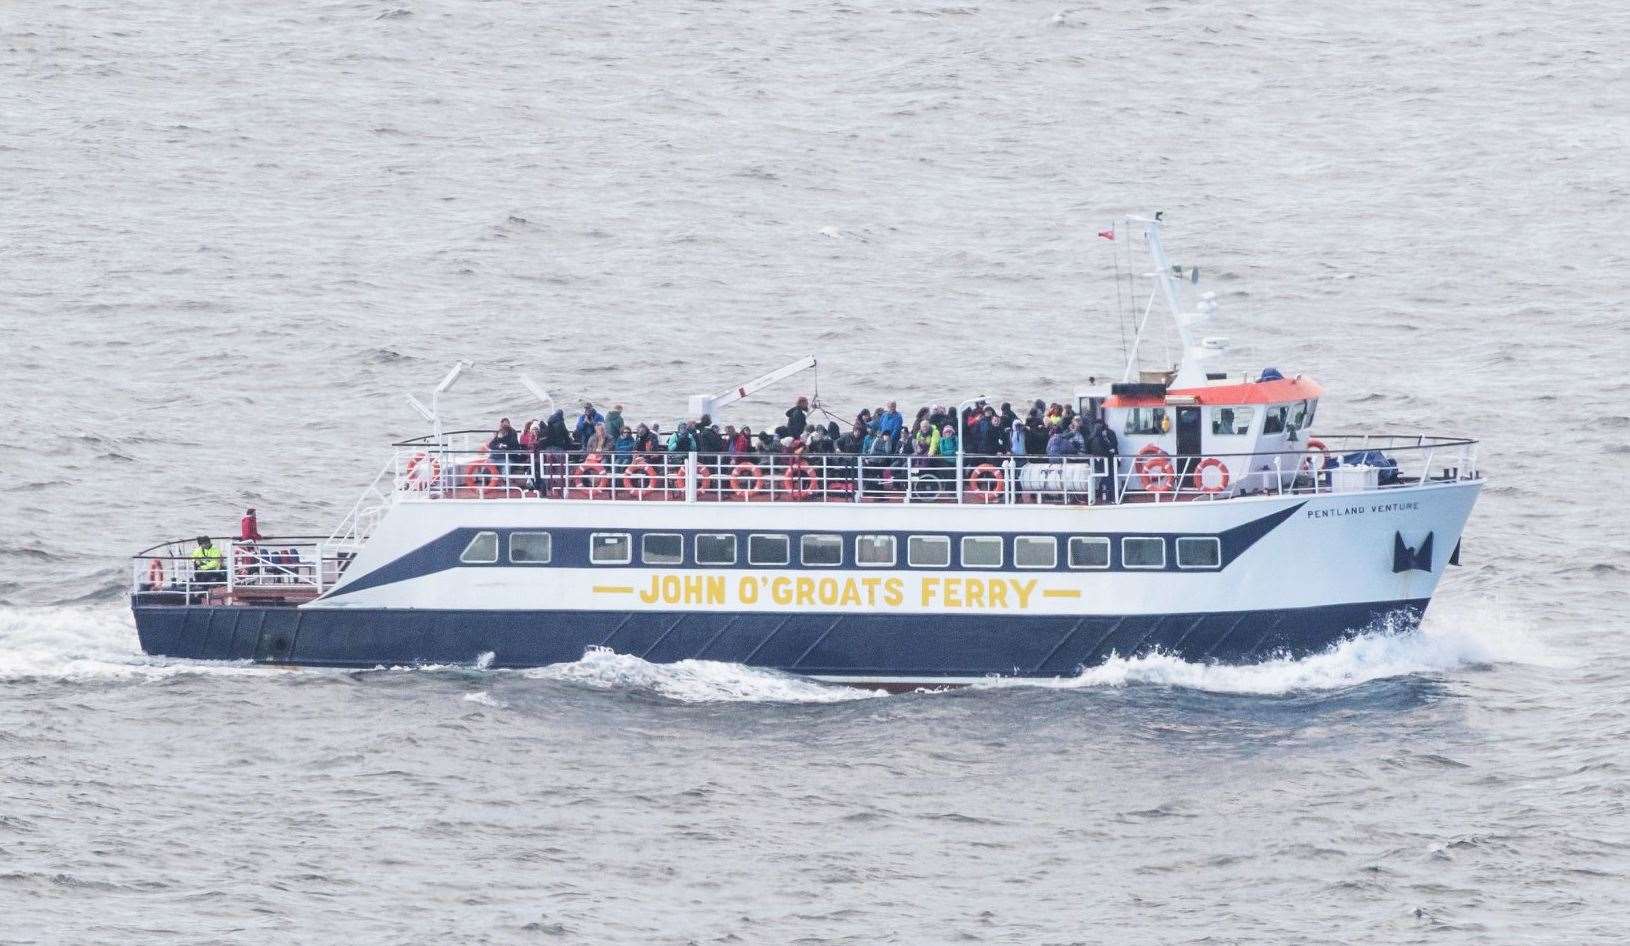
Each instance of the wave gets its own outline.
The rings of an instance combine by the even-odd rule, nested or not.
[[[67,682],[115,681],[213,673],[242,674],[267,672],[246,662],[178,661],[148,656],[140,650],[133,617],[127,608],[77,605],[67,606],[0,608],[0,684],[44,680]]]
[[[677,702],[694,703],[731,702],[804,703],[836,703],[887,696],[885,692],[824,684],[799,677],[733,663],[702,660],[684,660],[669,664],[653,664],[635,656],[608,652],[591,652],[577,662],[521,671],[527,678],[571,683],[600,689],[648,692]]]

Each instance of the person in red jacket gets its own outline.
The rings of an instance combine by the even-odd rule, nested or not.
[[[240,521],[240,541],[255,542],[261,541],[262,537],[258,530],[258,525],[255,508],[249,507]]]

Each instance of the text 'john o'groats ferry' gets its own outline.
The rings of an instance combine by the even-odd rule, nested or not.
[[[446,664],[527,667],[574,661],[599,648],[658,662],[698,659],[735,662],[837,682],[898,687],[968,683],[992,676],[1064,677],[1110,658],[1159,650],[1190,661],[1237,663],[1308,654],[1382,623],[1394,628],[1418,622],[1446,566],[1458,563],[1460,535],[1482,486],[1473,440],[1418,434],[1312,434],[1322,387],[1303,374],[1228,374],[1215,365],[1226,344],[1199,334],[1217,306],[1166,260],[1158,219],[1127,219],[1127,235],[1140,231],[1154,265],[1139,341],[1157,300],[1169,309],[1182,350],[1173,369],[1141,371],[1134,341],[1122,382],[1076,392],[1068,407],[1084,424],[1030,440],[983,411],[984,397],[964,397],[925,451],[916,431],[858,431],[845,443],[812,435],[745,452],[707,435],[630,448],[560,436],[522,445],[505,434],[441,433],[438,415],[414,402],[437,432],[402,444],[339,528],[326,538],[227,538],[167,542],[135,556],[132,601],[142,646],[152,655],[328,666]],[[811,358],[715,397],[691,398],[691,418],[712,414],[806,366]]]

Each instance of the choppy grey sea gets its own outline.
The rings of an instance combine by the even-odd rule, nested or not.
[[[205,4],[68,0],[0,5],[0,943],[1623,943],[1630,939],[1630,488],[1629,255],[1630,19],[1619,0],[1157,3],[339,2]],[[1112,245],[1094,236],[1117,212],[1165,210],[1170,250],[1217,293],[1240,367],[1310,372],[1328,387],[1318,428],[1478,435],[1490,486],[1421,632],[1365,635],[1308,660],[1218,668],[1135,654],[1058,683],[883,697],[720,664],[657,666],[614,655],[528,673],[454,667],[333,673],[163,661],[141,655],[124,599],[129,554],[162,539],[228,529],[251,503],[268,531],[327,534],[402,436],[422,432],[402,394],[425,395],[455,358],[478,363],[442,407],[468,427],[533,410],[515,375],[671,425],[690,394],[721,389],[806,353],[821,357],[819,375],[796,382],[837,407],[948,402],[971,391],[1054,399],[1121,362]],[[773,398],[732,415],[756,423],[780,411]]]

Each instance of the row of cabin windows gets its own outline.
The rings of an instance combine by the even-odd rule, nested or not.
[[[1018,536],[1013,539],[1013,565],[1022,569],[1052,569],[1057,566],[1059,549],[1054,536]],[[951,540],[949,536],[914,535],[907,537],[905,563],[912,568],[945,568],[951,564]],[[1159,537],[1125,537],[1120,540],[1122,564],[1128,569],[1163,569],[1166,565],[1167,544]],[[1110,538],[1098,536],[1069,537],[1064,551],[1070,569],[1107,569],[1110,565]],[[783,534],[750,534],[746,542],[746,563],[759,566],[783,566],[791,564],[791,537]],[[677,533],[644,533],[639,539],[640,563],[647,565],[676,565],[684,563],[684,537]],[[698,533],[693,540],[694,561],[700,565],[736,565],[739,539],[734,533]],[[843,565],[843,538],[837,535],[811,534],[798,538],[799,560],[803,566],[832,567]],[[999,536],[963,536],[960,541],[961,565],[971,568],[1001,568],[1004,563],[1005,540]],[[1220,567],[1220,541],[1214,537],[1180,537],[1175,541],[1178,568],[1203,569]],[[894,567],[897,563],[897,537],[885,535],[858,535],[854,541],[854,564],[859,567]],[[508,562],[519,564],[548,564],[551,559],[551,538],[548,532],[512,532],[509,537]],[[602,565],[629,565],[633,559],[633,537],[627,533],[591,533],[590,561]],[[499,534],[484,530],[473,537],[460,557],[467,564],[492,564],[499,560]]]
[[[1262,434],[1267,435],[1303,430],[1311,426],[1316,403],[1308,399],[1288,404],[1267,406]],[[1211,434],[1221,436],[1237,436],[1249,434],[1257,408],[1250,406],[1230,406],[1210,408]],[[1154,437],[1170,430],[1167,407],[1136,407],[1127,412],[1124,434]]]

